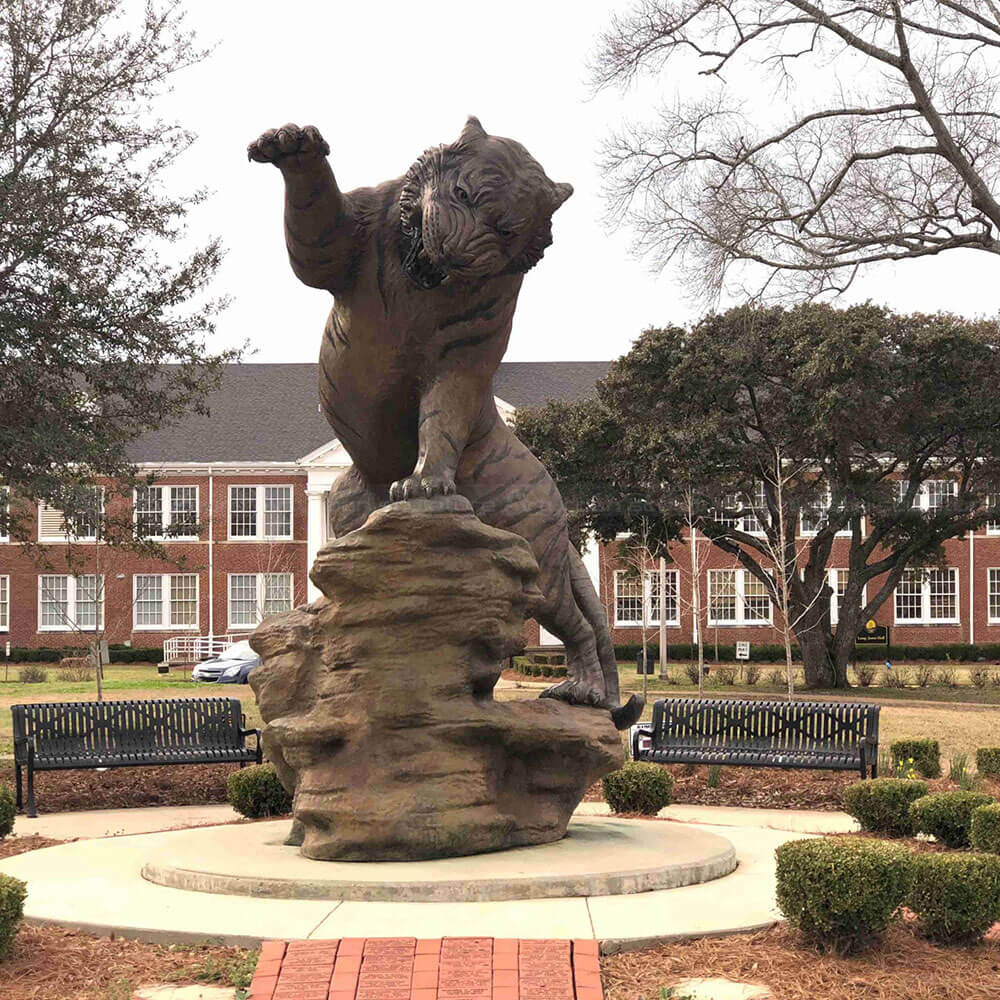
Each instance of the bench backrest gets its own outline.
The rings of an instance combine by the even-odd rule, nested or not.
[[[181,750],[194,747],[227,748],[241,745],[242,705],[237,698],[185,698],[124,701],[43,703],[12,706],[14,738],[29,738],[40,755],[64,756],[127,753],[152,748]]]
[[[727,746],[738,746],[764,750],[824,748],[853,751],[865,739],[878,743],[879,705],[860,703],[763,701],[744,699],[670,699],[655,702],[653,709],[653,747],[686,746],[703,748]]]

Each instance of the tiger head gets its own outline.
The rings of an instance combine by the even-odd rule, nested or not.
[[[421,288],[430,289],[444,282],[472,282],[497,275],[523,273],[536,264],[552,241],[550,221],[555,210],[572,194],[571,184],[551,182],[538,162],[517,141],[487,134],[477,118],[470,116],[457,142],[427,150],[406,173],[399,201],[402,236],[401,250],[403,270]]]

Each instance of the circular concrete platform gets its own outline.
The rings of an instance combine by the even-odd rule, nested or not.
[[[571,820],[567,836],[558,842],[479,855],[420,862],[345,862],[309,860],[281,843],[288,830],[287,820],[185,831],[151,853],[142,868],[143,877],[154,884],[196,892],[281,899],[416,902],[472,902],[626,895],[698,884],[730,874],[738,865],[733,845],[722,836],[678,824],[589,817]]]

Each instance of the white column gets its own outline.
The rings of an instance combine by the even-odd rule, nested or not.
[[[314,486],[310,486],[307,490],[308,507],[307,526],[307,573],[311,568],[320,549],[325,543],[327,537],[326,514],[326,489]],[[318,598],[321,593],[309,579],[307,586],[307,597],[310,602]]]

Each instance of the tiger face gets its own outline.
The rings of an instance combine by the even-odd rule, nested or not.
[[[430,289],[444,282],[473,282],[497,275],[523,273],[536,264],[551,241],[551,215],[573,193],[570,184],[552,182],[529,152],[515,140],[488,135],[476,117],[469,118],[457,142],[427,150],[406,174],[400,196],[402,265],[406,274],[421,288]]]

